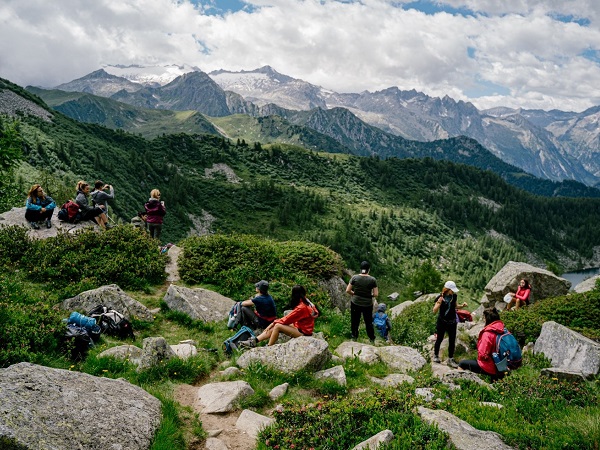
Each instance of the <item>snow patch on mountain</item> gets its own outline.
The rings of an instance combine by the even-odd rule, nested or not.
[[[106,65],[102,67],[107,73],[124,78],[132,82],[144,85],[155,86],[159,85],[164,86],[183,74],[201,70],[194,66],[183,65],[148,66],[134,65],[125,66],[123,65]]]

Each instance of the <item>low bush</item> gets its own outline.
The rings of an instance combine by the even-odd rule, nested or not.
[[[30,240],[27,235],[27,228],[18,226],[0,226],[0,266],[6,266],[18,263],[29,246],[30,244]]]
[[[309,279],[313,282],[341,275],[343,264],[341,257],[327,247],[309,242],[293,241],[280,242],[268,240],[256,236],[219,234],[200,237],[191,237],[182,242],[184,252],[179,261],[179,271],[183,280],[191,284],[205,284],[217,286],[219,291],[223,294],[239,300],[246,299],[239,293],[248,292],[253,294],[254,290],[248,291],[248,286],[261,279],[282,283],[286,291],[285,297],[289,296],[288,288],[295,284],[307,283]],[[309,292],[311,286],[305,286]]]
[[[520,340],[521,344],[535,341],[540,334],[543,323],[549,321],[553,321],[579,332],[592,339],[600,340],[600,317],[597,312],[600,301],[600,291],[595,290],[580,294],[570,294],[565,296],[543,299],[527,307],[512,310],[501,314],[501,319],[509,330]]]
[[[412,304],[408,307],[399,315],[392,319],[392,324],[391,337],[395,344],[413,347],[422,350],[427,341],[428,337],[435,333],[436,327],[437,315],[432,312],[433,303],[429,302],[421,302]]]
[[[31,243],[22,260],[21,265],[27,272],[29,277],[36,281],[47,281],[54,287],[59,287],[64,290],[67,285],[82,285],[89,289],[106,284],[118,284],[121,288],[142,289],[151,284],[161,283],[165,278],[166,256],[159,254],[156,244],[147,234],[128,226],[119,226],[101,233],[90,230],[85,230],[73,236],[62,232],[54,238],[39,240]]]

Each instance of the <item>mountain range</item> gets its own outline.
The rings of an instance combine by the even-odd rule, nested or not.
[[[434,98],[413,90],[403,91],[393,87],[377,92],[337,93],[279,73],[267,66],[251,71],[232,72],[221,70],[207,74],[196,68],[178,68],[168,76],[154,68],[123,68],[111,66],[55,88],[64,91],[89,93],[109,98],[141,108],[179,111],[194,110],[211,117],[223,117],[238,113],[260,118],[276,114],[296,125],[309,127],[334,139],[357,154],[369,154],[383,157],[402,156],[384,143],[378,146],[366,145],[364,140],[356,139],[367,126],[385,132],[377,137],[378,142],[390,140],[389,136],[396,136],[410,141],[433,142],[453,137],[464,136],[474,139],[501,160],[538,177],[554,180],[576,180],[591,186],[600,186],[600,129],[598,125],[600,108],[592,108],[581,113],[500,108],[480,111],[471,103],[456,101],[449,97]],[[322,120],[328,115],[342,121],[332,128],[331,121]],[[322,127],[326,121],[330,127]]]

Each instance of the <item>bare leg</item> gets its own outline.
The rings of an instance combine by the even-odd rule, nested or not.
[[[523,302],[519,299],[518,300],[517,298],[516,303],[515,309],[519,309],[522,305]]]
[[[280,324],[275,324],[270,335],[269,341],[268,345],[270,346],[275,344],[277,342],[280,332],[293,338],[299,337],[303,335],[298,329],[292,326]]]
[[[516,300],[513,296],[513,298],[508,304],[506,308],[506,311],[508,311],[515,305],[516,301]]]

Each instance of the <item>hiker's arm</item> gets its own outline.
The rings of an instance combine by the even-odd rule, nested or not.
[[[477,345],[478,355],[479,359],[486,360],[490,360],[492,354],[495,350],[495,336],[491,339],[487,339],[486,333],[483,334]]]
[[[378,292],[378,288],[376,285],[372,290],[372,295],[374,298],[378,297],[379,291]]]
[[[255,306],[254,305],[254,303],[252,299],[249,299],[242,302],[242,306],[251,307]]]
[[[442,298],[441,296],[437,298],[433,308],[433,313],[437,313],[440,308],[442,302]]]
[[[346,293],[352,295],[355,293],[353,292],[352,279],[347,286],[346,289]]]

